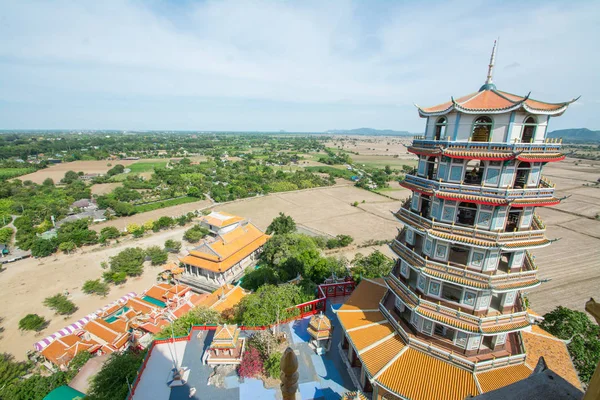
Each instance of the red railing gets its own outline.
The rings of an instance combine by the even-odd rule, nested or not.
[[[318,293],[320,297],[314,300],[293,306],[301,311],[299,314],[279,322],[279,324],[273,324],[266,326],[238,326],[242,330],[265,330],[270,329],[276,326],[319,313],[326,310],[326,306],[327,298],[334,297],[345,296],[351,294],[356,287],[356,283],[350,279],[340,283],[324,284],[318,286]],[[191,340],[194,331],[203,331],[216,330],[218,325],[198,325],[192,327],[187,335],[179,337],[162,339],[155,339],[148,348],[147,353],[139,369],[127,399],[132,399],[143,372],[151,355],[152,351],[156,344],[160,344]]]

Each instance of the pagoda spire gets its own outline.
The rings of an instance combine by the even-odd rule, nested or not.
[[[497,40],[495,40],[494,43],[492,53],[490,59],[490,64],[489,62],[487,77],[485,83],[480,89],[481,90],[479,91],[496,89],[496,87],[494,83],[493,82],[493,71],[495,63],[496,52],[497,48]]]

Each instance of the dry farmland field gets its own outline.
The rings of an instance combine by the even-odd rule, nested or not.
[[[77,161],[52,165],[47,168],[37,171],[33,173],[21,176],[17,178],[23,181],[30,180],[36,183],[41,184],[45,179],[49,178],[53,179],[55,183],[60,181],[64,176],[66,172],[71,171],[78,172],[82,171],[87,174],[98,173],[105,173],[116,164],[121,164],[126,167],[138,161],[139,160],[101,160],[97,161]]]

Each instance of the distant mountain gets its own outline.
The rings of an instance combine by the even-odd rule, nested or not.
[[[356,129],[349,129],[345,130],[343,129],[329,130],[324,133],[331,134],[340,134],[357,135],[380,136],[412,136],[416,135],[407,131],[398,131],[386,129],[387,130],[381,130],[369,128],[360,128]]]
[[[600,141],[600,131],[593,131],[589,129],[585,128],[576,128],[574,129],[568,129],[556,130],[548,133],[547,137],[552,138],[561,138],[565,141],[570,142],[595,142]]]

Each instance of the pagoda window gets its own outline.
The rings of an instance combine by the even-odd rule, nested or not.
[[[447,124],[447,120],[446,117],[441,117],[436,121],[435,128],[435,134],[434,139],[437,140],[442,140],[446,139]]]
[[[475,220],[477,213],[477,205],[473,203],[461,202],[458,206],[458,211],[456,219],[456,223],[462,225],[473,227],[475,224]]]
[[[516,231],[519,227],[520,225],[520,221],[523,214],[523,209],[521,208],[517,208],[511,207],[509,210],[506,224],[505,231],[510,232]]]
[[[501,252],[500,255],[500,259],[499,263],[498,268],[499,271],[507,273],[509,272],[511,268],[512,260],[514,253],[506,252]]]
[[[491,134],[493,123],[492,118],[485,116],[483,116],[476,119],[473,126],[471,137],[471,141],[476,142],[489,142],[491,138]]]
[[[466,165],[464,178],[463,180],[464,184],[471,185],[481,185],[485,170],[484,162],[477,160],[470,160]]]
[[[431,281],[429,285],[429,294],[434,296],[439,297],[440,295],[441,284],[439,281],[431,280]]]
[[[427,158],[426,171],[426,177],[431,180],[433,180],[437,179],[437,171],[439,162],[439,158],[437,157],[432,157],[434,156]]]
[[[407,263],[405,261],[401,260],[400,271],[400,273],[403,277],[408,278],[409,278],[410,270]]]
[[[441,297],[445,300],[451,301],[457,303],[461,301],[463,291],[461,287],[455,286],[448,283],[444,283],[442,286],[442,293]]]
[[[475,292],[465,291],[463,297],[462,303],[468,306],[474,307],[477,295]]]
[[[449,256],[449,261],[455,264],[466,265],[469,257],[469,249],[468,247],[456,244],[452,244],[450,247]]]
[[[531,164],[527,162],[520,162],[517,166],[515,177],[513,183],[513,188],[522,189],[526,187],[528,180],[529,174],[531,170]]]
[[[456,331],[453,329],[440,324],[435,323],[434,326],[434,334],[443,338],[450,340],[454,340],[455,335]]]
[[[435,252],[435,258],[439,260],[447,260],[448,254],[448,245],[444,244],[438,242],[436,245]]]
[[[434,324],[432,321],[424,319],[426,320],[423,321],[422,332],[425,334],[430,336],[433,334],[433,330]]]
[[[521,136],[521,143],[533,143],[537,127],[537,122],[534,117],[530,116],[525,119],[522,129]]]
[[[411,202],[411,206],[412,210],[419,212],[419,206],[420,194],[417,192],[413,192],[413,194]]]
[[[466,348],[467,345],[468,335],[469,334],[459,331],[456,332],[456,337],[454,343],[457,346],[462,348]]]
[[[430,196],[426,195],[421,195],[421,204],[420,211],[422,216],[426,218],[430,218],[431,203]]]

